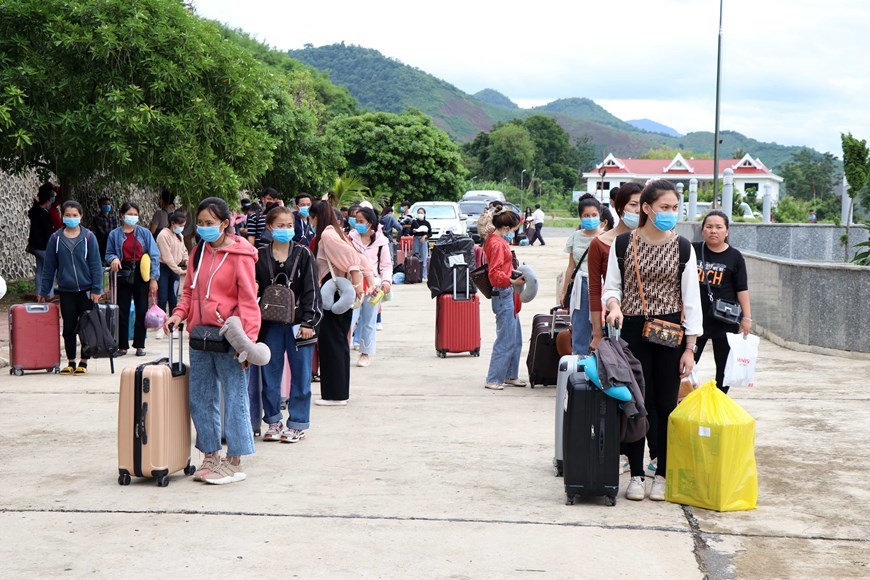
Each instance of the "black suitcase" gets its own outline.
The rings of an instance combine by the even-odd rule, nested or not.
[[[530,385],[533,389],[537,384],[544,385],[556,385],[557,381],[560,356],[557,349],[556,335],[563,330],[570,329],[571,323],[569,314],[558,314],[559,307],[554,307],[549,314],[538,314],[534,316],[529,349],[526,362]]]
[[[618,402],[590,383],[584,372],[576,372],[569,376],[563,421],[563,473],[567,505],[573,505],[576,496],[605,496],[606,505],[615,506],[619,485],[619,458],[620,434],[618,412]]]
[[[415,256],[406,256],[404,264],[405,272],[405,283],[407,284],[422,283],[422,263],[420,259]]]

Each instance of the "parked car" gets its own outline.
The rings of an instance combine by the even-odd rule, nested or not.
[[[477,230],[477,223],[486,208],[489,206],[490,200],[478,200],[463,200],[458,203],[461,210],[467,217],[467,229],[468,233],[477,244],[481,240]],[[504,205],[522,217],[522,214],[517,206],[510,202],[503,202]]]
[[[432,233],[431,240],[438,240],[446,231],[451,231],[458,235],[467,235],[467,223],[468,217],[462,211],[458,203],[454,202],[430,201],[418,202],[412,205],[410,211],[411,215],[415,216],[418,209],[423,208],[426,213],[426,218],[429,222],[432,228]]]
[[[506,200],[503,192],[496,190],[471,190],[464,193],[461,201],[481,200],[490,201],[497,200],[503,202]]]

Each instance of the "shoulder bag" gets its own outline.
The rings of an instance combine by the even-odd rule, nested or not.
[[[574,281],[578,272],[580,269],[582,264],[588,253],[589,249],[588,247],[582,255],[575,268],[572,274],[564,295],[562,298],[560,306],[565,309],[569,309],[571,295],[573,294],[574,286]]]
[[[190,348],[196,350],[219,353],[228,353],[230,348],[229,342],[220,333],[220,327],[213,325],[206,325],[201,323],[191,327],[189,340]],[[200,322],[203,320],[202,305],[202,290],[200,286],[197,290],[198,296],[198,302],[200,317]],[[203,247],[200,251],[204,251]]]
[[[291,287],[292,278],[295,274],[301,252],[297,252],[289,276],[284,272],[280,272],[276,277],[273,267],[274,258],[272,254],[272,248],[270,244],[268,259],[267,259],[271,282],[265,289],[259,303],[262,320],[267,321],[286,324],[291,324],[295,321],[296,301],[295,295]],[[285,276],[286,284],[279,284],[277,279],[281,276]]]
[[[711,288],[707,279],[705,270],[702,274],[707,292],[708,297],[711,307],[712,318],[728,324],[739,324],[741,318],[742,312],[741,308],[739,304],[722,299],[714,299]],[[706,267],[705,252],[706,242],[701,242],[701,259]]]
[[[643,327],[642,334],[642,339],[648,342],[672,348],[677,348],[681,345],[684,336],[684,332],[681,324],[671,322],[651,317],[647,313],[647,308],[639,269],[637,241],[636,234],[633,232],[631,237],[632,241],[635,268],[639,293],[642,305],[642,313],[646,320]]]

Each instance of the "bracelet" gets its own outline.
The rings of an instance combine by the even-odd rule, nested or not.
[[[748,317],[743,317],[742,320],[745,321],[750,321],[751,323],[752,319]]]

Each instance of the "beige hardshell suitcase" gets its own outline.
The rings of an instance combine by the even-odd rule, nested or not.
[[[189,387],[189,370],[182,360],[183,339],[179,339],[178,361],[173,360],[174,340],[170,334],[169,346],[170,357],[124,369],[121,376],[118,423],[118,449],[119,485],[129,485],[133,476],[154,478],[159,486],[164,487],[169,483],[168,475],[181,470],[187,475],[192,475],[196,469],[191,464],[191,424],[188,395]],[[184,329],[179,327],[180,334]]]

